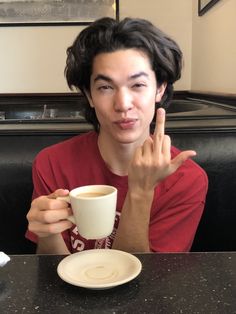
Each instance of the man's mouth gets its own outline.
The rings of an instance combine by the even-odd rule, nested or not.
[[[128,118],[124,119],[122,119],[115,121],[115,124],[120,128],[124,130],[133,128],[135,125],[138,119]]]

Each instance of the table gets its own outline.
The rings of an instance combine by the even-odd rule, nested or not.
[[[19,313],[70,313],[94,313],[98,314],[107,313],[115,314],[122,313],[205,313],[218,313],[222,314],[229,313],[236,313],[236,253],[215,253],[195,253],[163,254],[159,253],[135,254],[140,260],[143,266],[142,272],[137,278],[130,282],[114,288],[105,290],[89,290],[70,285],[59,278],[56,271],[57,266],[64,256],[48,255],[13,255],[10,262],[0,269],[0,314]]]

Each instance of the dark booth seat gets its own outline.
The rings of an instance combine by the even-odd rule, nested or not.
[[[0,213],[0,251],[10,254],[20,254],[33,253],[35,250],[35,245],[26,239],[24,236],[27,226],[26,215],[30,207],[32,192],[33,188],[31,174],[32,161],[38,152],[43,148],[66,138],[68,136],[32,135],[0,134],[0,141],[1,148],[0,157]]]
[[[209,190],[205,210],[201,221],[192,247],[192,251],[232,251],[236,250],[236,234],[235,230],[236,222],[236,157],[235,130],[229,130],[222,132],[221,130],[212,132],[199,129],[194,131],[168,132],[171,136],[173,145],[181,149],[195,149],[198,154],[195,159],[207,172],[209,179]],[[26,215],[30,206],[32,190],[31,169],[32,162],[35,156],[42,148],[70,137],[73,135],[66,132],[58,134],[49,134],[51,132],[26,134],[14,132],[9,134],[5,133],[0,134],[1,155],[0,164],[0,250],[10,254],[22,254],[33,253],[36,247],[24,237],[25,231],[27,227]]]
[[[205,209],[196,234],[194,242],[192,246],[192,251],[236,251],[236,234],[235,230],[236,222],[236,148],[235,142],[236,132],[213,132],[201,133],[201,131],[197,133],[175,134],[172,135],[172,142],[178,147],[184,149],[190,148],[197,151],[197,157],[194,159],[204,168],[207,173],[209,181],[209,187],[206,202]]]

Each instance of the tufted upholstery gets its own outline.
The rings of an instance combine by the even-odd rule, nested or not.
[[[192,251],[227,251],[236,250],[236,234],[235,230],[236,224],[236,158],[235,132],[207,132],[199,130],[198,132],[187,133],[179,132],[170,133],[173,145],[181,149],[195,149],[198,154],[195,159],[207,172],[209,179],[209,191],[207,197],[206,207],[201,221],[192,247]],[[31,169],[32,161],[37,153],[44,147],[63,140],[71,136],[66,134],[58,135],[43,134],[25,135],[7,135],[2,134],[0,137],[0,146],[1,144],[0,157],[0,250],[10,254],[21,254],[32,253],[35,251],[35,247],[32,243],[25,239],[24,234],[27,227],[26,214],[30,206],[32,190]]]

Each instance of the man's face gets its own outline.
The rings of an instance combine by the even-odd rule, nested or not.
[[[144,52],[134,49],[127,49],[108,53],[102,53],[96,56],[94,60],[90,83],[91,89],[91,96],[89,96],[90,104],[95,110],[100,126],[100,136],[104,136],[124,144],[133,142],[142,143],[149,135],[149,127],[154,115],[155,106],[155,102],[160,101],[165,89],[163,86],[157,88],[157,84],[154,71],[152,69],[148,57]]]

